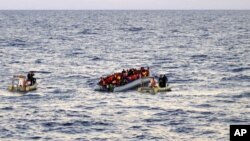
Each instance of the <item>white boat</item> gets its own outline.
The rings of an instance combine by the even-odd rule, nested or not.
[[[116,87],[113,89],[113,92],[121,92],[133,89],[142,85],[147,84],[150,82],[151,77],[143,77],[145,78],[141,78],[133,81],[127,84],[122,86]],[[102,87],[103,86],[97,85],[94,90],[97,91],[108,91]]]
[[[150,82],[151,78],[149,77],[144,77],[146,78],[142,78],[135,80],[132,82],[122,86],[116,87],[114,88],[114,92],[120,92],[130,90],[144,84],[148,84]]]

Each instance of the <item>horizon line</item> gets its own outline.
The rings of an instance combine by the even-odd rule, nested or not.
[[[0,11],[16,11],[14,10],[19,11],[59,11],[63,10],[68,11],[129,11],[127,10],[136,11],[147,11],[145,10],[150,11],[182,11],[180,10],[186,11],[190,11],[194,10],[199,11],[210,11],[208,10],[215,11],[246,11],[250,10],[250,9],[0,9]]]

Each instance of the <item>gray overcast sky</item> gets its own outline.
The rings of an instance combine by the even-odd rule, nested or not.
[[[0,0],[0,10],[7,9],[42,9],[40,10],[47,9],[78,9],[82,10],[87,9],[250,9],[250,0]]]

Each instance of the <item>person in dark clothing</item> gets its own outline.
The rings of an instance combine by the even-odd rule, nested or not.
[[[123,69],[122,74],[126,73],[125,69]]]
[[[27,76],[27,80],[30,81],[31,79],[31,72],[28,72]]]
[[[128,82],[127,78],[123,78],[121,81],[121,84],[119,85],[126,85]]]
[[[133,75],[133,72],[131,68],[128,72],[128,76],[129,76]]]
[[[114,88],[115,87],[111,84],[107,85],[107,90],[110,92],[112,92]]]
[[[34,72],[30,72],[30,78],[31,86],[35,84],[36,82],[36,78],[34,78],[34,74],[35,76]]]
[[[28,72],[27,77],[27,81],[31,82],[30,83],[31,86],[32,84],[32,73],[30,72]]]
[[[159,87],[163,87],[164,86],[163,83],[163,75],[160,75],[159,80],[158,84],[159,82]]]
[[[162,79],[163,81],[163,87],[166,87],[166,83],[168,82],[168,79],[166,75],[164,75]]]

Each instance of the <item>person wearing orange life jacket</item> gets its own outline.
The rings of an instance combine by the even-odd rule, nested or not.
[[[135,79],[139,79],[139,74],[137,72],[135,75]]]
[[[136,80],[137,79],[137,75],[135,74],[131,76],[132,80]]]
[[[117,83],[116,79],[115,81],[114,79],[112,82],[113,85],[116,85]]]
[[[149,75],[149,66],[146,70],[144,67],[141,67],[140,72],[141,72],[141,76],[144,77],[150,76]]]
[[[147,73],[144,69],[142,72],[142,77],[146,77],[147,75]]]
[[[128,82],[131,82],[132,81],[132,77],[130,76],[127,77]]]
[[[116,77],[117,80],[120,80],[121,78],[121,74],[118,74]]]
[[[118,87],[121,83],[121,74],[119,74],[116,79],[117,81],[117,85]]]
[[[150,75],[149,72],[149,67],[146,69],[143,68],[142,72],[142,76],[145,77],[149,76]]]
[[[112,82],[113,78],[113,76],[111,76],[107,78],[107,83],[111,84],[110,83]]]

